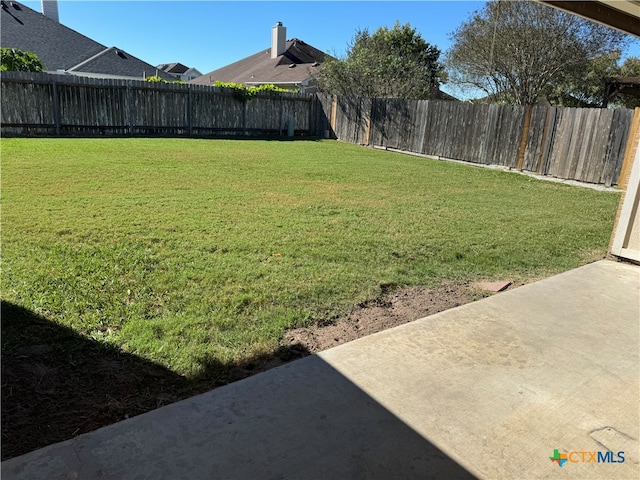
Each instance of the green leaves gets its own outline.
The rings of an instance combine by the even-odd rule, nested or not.
[[[170,82],[169,82],[163,78],[157,75],[152,75],[154,76],[147,76],[145,79],[146,82],[153,83],[162,83],[181,84],[185,84],[187,83],[183,80],[178,80]]]
[[[153,83],[168,83],[166,80],[159,76],[155,75],[156,76],[147,76],[145,79],[146,82]]]
[[[290,90],[279,88],[272,84],[266,84],[253,87],[246,87],[245,85],[232,82],[215,81],[214,87],[230,89],[234,90],[234,97],[239,101],[244,102],[249,100],[255,96],[258,92],[290,92]]]
[[[442,65],[438,62],[440,50],[426,42],[418,32],[408,24],[402,25],[397,21],[393,28],[382,27],[372,34],[366,29],[357,31],[353,41],[344,60],[328,59],[325,63],[319,83],[321,89],[333,94],[369,97],[389,97],[427,99],[431,97],[443,75]]]
[[[42,72],[45,67],[44,63],[40,60],[36,54],[19,50],[15,48],[0,48],[0,56],[1,60],[0,65],[0,71],[12,71],[35,72]]]

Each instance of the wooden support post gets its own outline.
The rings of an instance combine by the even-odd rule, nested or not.
[[[372,119],[373,111],[373,99],[369,98],[368,100],[368,105],[365,128],[365,140],[364,144],[368,146],[370,145],[370,136]]]
[[[624,190],[627,189],[629,178],[634,160],[636,151],[639,147],[640,141],[640,108],[635,108],[625,151],[623,163],[618,182],[618,187]]]
[[[545,116],[545,120],[542,134],[540,142],[540,151],[538,156],[537,163],[535,171],[538,175],[542,173],[543,163],[543,159],[547,157],[545,156],[547,137],[549,133],[550,120],[552,108],[548,107],[547,108]]]
[[[133,114],[134,110],[133,103],[133,99],[132,82],[129,80],[127,80],[126,91],[126,95],[128,107],[127,112],[128,122],[127,120],[128,128],[128,132],[130,136],[133,135]]]
[[[334,135],[337,137],[336,131],[336,127],[337,105],[337,96],[334,95],[332,98],[331,110],[330,121],[330,128],[333,133],[334,131]]]
[[[283,106],[284,99],[282,95],[280,95],[279,110],[279,130],[278,135],[282,137],[283,129],[283,116],[284,104]]]
[[[308,126],[309,136],[315,136],[315,130],[316,132],[315,123],[315,96],[313,97],[309,97],[307,102],[308,106],[307,108],[308,116],[307,114],[308,120]]]
[[[625,218],[621,218],[626,198],[629,193],[633,195],[639,195],[638,189],[638,185],[629,185],[629,180],[635,163],[640,163],[640,108],[635,108],[625,152],[623,163],[618,183],[618,187],[624,190],[620,200],[609,245],[609,251],[615,254],[619,254],[619,251],[624,242],[627,231],[625,231],[625,226],[621,226],[620,222],[628,222],[633,221],[632,217],[633,213],[629,213],[629,219]],[[629,204],[633,202],[630,199],[627,203],[627,210]],[[632,192],[628,192],[629,189],[635,190]],[[635,202],[639,200],[636,197]],[[636,166],[637,170],[640,166]],[[638,215],[636,211],[635,215]]]
[[[193,136],[193,105],[192,92],[191,85],[187,85],[188,97],[188,133],[189,137]]]
[[[522,171],[523,167],[524,159],[529,133],[530,127],[530,123],[532,112],[532,106],[528,105],[526,108],[523,128],[518,156],[517,167],[516,167],[518,171]]]
[[[53,109],[55,126],[55,130],[56,136],[60,136],[61,130],[61,119],[60,104],[58,92],[57,85],[55,78],[52,81],[52,105]]]
[[[242,116],[243,130],[243,134],[246,135],[248,134],[247,129],[247,100],[243,100],[243,112]]]

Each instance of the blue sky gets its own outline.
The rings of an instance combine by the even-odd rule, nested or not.
[[[357,30],[367,28],[372,32],[382,26],[393,26],[396,20],[403,24],[409,22],[427,42],[437,46],[444,53],[451,45],[450,34],[476,10],[481,9],[485,1],[354,1],[283,1],[186,1],[158,0],[136,1],[116,0],[104,1],[59,0],[59,14],[61,23],[107,46],[116,46],[153,65],[164,63],[180,62],[206,73],[270,47],[271,26],[280,20],[287,28],[287,38],[296,37],[325,52],[341,56]],[[627,54],[640,57],[640,41],[636,40]],[[22,1],[26,5],[40,12],[40,1]]]

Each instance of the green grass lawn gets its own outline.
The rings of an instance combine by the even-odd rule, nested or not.
[[[516,174],[413,157],[330,141],[289,141],[161,139],[2,139],[2,299],[23,307],[90,337],[159,363],[183,375],[196,376],[210,361],[229,363],[272,350],[287,328],[332,320],[360,302],[378,297],[388,286],[439,285],[444,281],[467,282],[483,278],[528,281],[566,270],[605,256],[620,195],[541,181]]]

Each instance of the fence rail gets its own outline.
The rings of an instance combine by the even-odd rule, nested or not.
[[[249,101],[238,100],[231,89],[192,85],[166,84],[127,80],[103,79],[24,72],[2,72],[1,122],[3,134],[36,135],[183,135],[193,136],[258,134],[265,135],[281,135],[287,133],[289,121],[293,123],[297,135],[316,135],[316,97],[310,94],[278,93],[262,92]]]
[[[200,136],[239,135],[282,135],[288,133],[289,122],[293,122],[296,135],[328,136],[352,143],[384,147],[473,163],[498,165],[561,178],[608,185],[618,184],[634,112],[626,109],[588,109],[483,105],[461,102],[333,97],[325,95],[262,92],[248,101],[239,101],[231,90],[194,85],[162,84],[128,80],[99,79],[25,72],[1,72],[0,118],[4,135],[54,136],[135,135]]]

